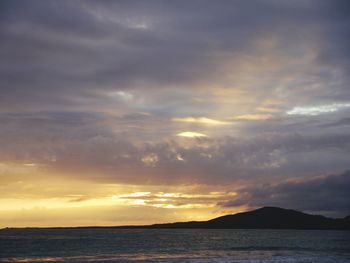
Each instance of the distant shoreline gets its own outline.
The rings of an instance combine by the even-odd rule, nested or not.
[[[312,215],[293,210],[274,207],[264,207],[252,211],[223,216],[206,221],[200,221],[180,222],[159,224],[143,225],[109,226],[86,226],[64,227],[9,227],[1,228],[0,231],[26,229],[26,230],[45,229],[100,229],[218,229],[267,230],[341,230],[339,231],[350,230],[350,215],[343,218],[329,218],[319,215]]]

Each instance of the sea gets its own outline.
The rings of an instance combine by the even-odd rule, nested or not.
[[[180,262],[205,263],[210,262],[229,263],[255,263],[259,262],[266,263],[288,262],[319,263],[350,263],[350,231],[302,230],[247,230],[225,229],[136,229],[86,228],[66,229],[0,229],[0,262],[135,262]]]

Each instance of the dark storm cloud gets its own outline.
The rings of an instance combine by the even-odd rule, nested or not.
[[[227,207],[234,206],[240,206],[244,205],[252,207],[258,207],[267,205],[292,208],[298,210],[316,212],[333,211],[334,214],[341,212],[343,216],[350,213],[350,194],[348,189],[350,188],[350,172],[348,171],[339,175],[332,175],[312,178],[300,181],[290,181],[279,183],[280,184],[267,183],[256,186],[246,188],[239,190],[236,198],[230,201],[221,203],[219,205]]]

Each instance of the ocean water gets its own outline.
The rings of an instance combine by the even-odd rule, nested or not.
[[[98,228],[94,229],[6,229],[0,230],[0,262],[149,262],[190,262],[195,263],[204,262],[235,262],[254,263],[259,262],[274,263],[278,262],[329,263],[350,263],[350,231],[282,230],[213,230],[191,229],[107,229]]]

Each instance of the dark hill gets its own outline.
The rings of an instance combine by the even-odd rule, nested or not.
[[[184,222],[164,224],[158,224],[147,226],[151,228],[197,228],[220,229],[342,229],[350,230],[350,223],[348,217],[341,219],[333,219],[318,215],[311,215],[304,213],[298,211],[273,207],[264,207],[257,210],[219,217],[208,221],[200,221]]]
[[[334,230],[350,230],[350,215],[343,218],[334,219],[325,217],[320,215],[312,215],[293,210],[274,207],[264,207],[252,211],[223,216],[206,221],[199,221],[183,222],[160,224],[137,226],[120,226],[100,227],[96,226],[84,227],[71,227],[68,229],[75,228],[153,228],[169,228],[218,229],[305,229]],[[12,228],[0,229],[2,231],[12,230]]]

